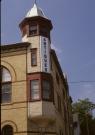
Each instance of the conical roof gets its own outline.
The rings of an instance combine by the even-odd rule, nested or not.
[[[41,8],[38,7],[36,3],[34,3],[33,7],[29,10],[26,16],[26,18],[34,17],[37,16],[41,16],[42,17],[47,18],[44,14]]]

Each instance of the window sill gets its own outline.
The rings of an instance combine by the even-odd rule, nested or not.
[[[42,99],[42,101],[51,102],[53,102],[52,99]]]
[[[34,65],[30,65],[33,67],[36,67],[37,65],[38,64]]]
[[[50,102],[54,102],[52,100],[42,99],[38,99],[36,100],[29,100],[29,102],[36,102],[41,101]]]
[[[1,103],[1,106],[12,105],[14,103],[10,102],[12,103]]]
[[[35,100],[30,99],[29,102],[37,102],[42,100],[40,99],[33,99]]]
[[[29,37],[39,36],[39,34],[35,34],[31,35],[26,36]]]

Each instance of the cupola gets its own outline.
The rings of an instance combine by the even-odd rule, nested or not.
[[[27,38],[29,37],[38,36],[42,36],[46,37],[50,39],[50,32],[52,28],[52,25],[51,20],[48,19],[45,15],[41,8],[40,9],[36,3],[34,3],[33,7],[29,10],[25,17],[19,25],[22,35],[22,39],[24,36],[27,36]]]

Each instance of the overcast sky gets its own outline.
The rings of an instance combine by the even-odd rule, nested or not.
[[[48,18],[52,20],[53,25],[53,29],[51,35],[52,43],[52,47],[55,48],[59,61],[60,61],[63,72],[67,74],[68,82],[70,82],[69,85],[70,93],[74,101],[78,99],[88,98],[92,101],[95,102],[95,0],[37,0],[38,6],[40,6],[43,10],[45,14]],[[20,22],[24,17],[30,8],[33,6],[34,0],[2,0],[1,7],[1,34],[2,44],[7,44],[19,42],[21,41],[21,34],[18,26]],[[85,81],[86,82],[81,82],[81,81]],[[75,82],[76,83],[71,83],[71,82]]]

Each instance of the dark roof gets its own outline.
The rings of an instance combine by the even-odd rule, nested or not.
[[[36,22],[34,21],[41,22],[47,23],[47,26],[50,26],[50,29],[54,28],[53,27],[51,20],[50,20],[46,18],[44,18],[40,16],[33,16],[35,17],[24,18],[19,25],[20,28],[24,26],[24,25],[28,23],[28,24],[32,21]]]
[[[22,43],[9,44],[5,45],[1,45],[1,51],[12,49],[25,48],[26,48],[31,44],[28,42],[20,42]]]
[[[65,87],[68,92],[68,83],[66,78],[64,77],[63,72],[59,63],[56,53],[52,48],[51,50],[51,54],[53,57],[57,67],[59,73],[63,81]]]

